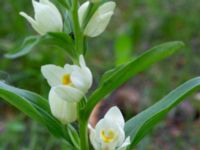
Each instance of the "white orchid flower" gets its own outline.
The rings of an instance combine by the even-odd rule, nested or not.
[[[95,37],[101,34],[106,28],[114,12],[115,6],[116,8],[116,3],[112,1],[110,1],[101,5],[95,12],[89,21],[84,30],[84,35],[91,37]],[[79,21],[81,26],[83,25],[83,21],[85,16],[87,12],[88,7],[90,2],[88,1],[84,3],[80,6],[78,13],[79,15]]]
[[[90,127],[90,140],[95,150],[125,150],[130,143],[130,137],[127,137],[125,140],[124,126],[125,122],[123,117],[120,111],[117,107],[112,107],[106,114],[104,117],[104,118],[99,121],[94,129]]]
[[[59,120],[60,120],[61,123],[65,124],[73,122],[77,119],[77,103],[75,102],[68,102],[60,98],[57,93],[56,94],[54,88],[51,88],[49,95],[49,102],[51,111],[54,116]]]
[[[80,66],[76,65],[72,65],[66,64],[63,68],[59,66],[53,65],[45,65],[41,67],[41,71],[43,75],[47,80],[47,81],[51,87],[51,89],[49,95],[49,102],[52,114],[57,118],[63,123],[65,124],[71,122],[72,122],[77,119],[76,110],[76,106],[77,104],[86,93],[91,86],[92,84],[92,76],[91,72],[87,66],[86,65],[84,59],[85,58],[81,55],[79,59]]]
[[[27,19],[27,20],[38,33],[42,35],[46,34],[48,32],[61,32],[63,28],[63,24],[62,17],[59,11],[53,3],[52,3],[48,0],[41,0],[38,2],[34,0],[32,0],[32,2],[35,14],[34,18],[30,17],[30,16],[23,12],[20,12],[20,15]]]

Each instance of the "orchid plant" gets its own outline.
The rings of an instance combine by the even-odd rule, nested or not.
[[[82,4],[77,0],[56,0],[52,1],[48,0],[31,0],[35,13],[33,18],[23,12],[19,14],[25,18],[39,35],[27,37],[24,41],[21,46],[15,49],[15,53],[6,54],[6,58],[17,58],[29,53],[34,46],[44,41],[49,41],[65,50],[67,56],[72,60],[73,64],[67,64],[63,67],[52,64],[41,66],[41,73],[47,81],[50,86],[49,95],[47,99],[40,95],[30,91],[14,87],[3,82],[0,82],[0,97],[46,127],[54,136],[63,140],[67,143],[69,149],[80,150],[88,150],[92,148],[96,150],[132,150],[142,139],[167,113],[187,96],[196,90],[200,89],[200,76],[187,81],[175,89],[158,102],[146,109],[129,120],[125,121],[119,108],[115,106],[109,109],[103,118],[93,128],[88,121],[92,111],[98,102],[136,75],[150,67],[153,64],[172,55],[185,45],[179,41],[168,42],[154,47],[137,57],[124,64],[118,66],[106,72],[102,77],[97,88],[93,92],[89,93],[88,92],[92,85],[93,77],[92,72],[86,64],[85,56],[87,53],[87,42],[88,38],[96,37],[103,33],[108,25],[116,7],[116,2],[104,0],[93,0],[87,1]]]

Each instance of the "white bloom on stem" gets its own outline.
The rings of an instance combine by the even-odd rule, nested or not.
[[[125,140],[124,126],[125,122],[123,117],[120,111],[117,107],[112,107],[106,114],[103,119],[102,119],[99,121],[94,129],[90,127],[90,140],[95,150],[125,150],[130,143],[130,137],[127,137]]]
[[[38,3],[36,0],[32,0],[33,7],[34,9],[34,14],[35,12],[34,18],[30,17],[30,16],[23,12],[20,12],[20,15],[27,19],[27,20],[38,33],[42,35],[46,34],[48,32],[61,32],[63,28],[63,24],[62,17],[59,11],[53,3],[52,3],[48,0],[40,0]]]
[[[108,1],[110,2],[106,2],[100,6],[99,7],[94,13],[90,19],[84,30],[84,35],[91,37],[95,37],[99,35],[105,30],[108,25],[109,22],[111,18],[114,13],[114,10],[116,6],[116,3],[112,1]],[[84,3],[80,6],[78,13],[79,15],[79,20],[81,27],[83,24],[84,18],[87,12],[88,7],[90,2],[88,1]]]
[[[77,104],[87,92],[90,87],[91,87],[92,83],[92,76],[91,72],[85,63],[84,57],[81,55],[79,59],[80,66],[76,65],[72,65],[66,64],[63,68],[59,66],[53,65],[45,65],[41,67],[41,71],[43,75],[47,80],[47,81],[51,87],[51,89],[49,95],[49,102],[52,114],[57,118],[64,124],[72,122],[76,120],[77,116],[76,111],[77,111],[76,106]]]
[[[50,108],[52,113],[57,119],[61,121],[61,123],[66,124],[72,122],[74,122],[77,118],[77,103],[75,102],[68,102],[60,98],[55,92],[54,88],[51,88],[49,95],[49,100]]]

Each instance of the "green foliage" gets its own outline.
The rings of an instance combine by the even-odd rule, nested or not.
[[[33,119],[37,121],[47,127],[52,134],[57,137],[66,139],[69,143],[69,145],[72,145],[70,138],[69,134],[64,128],[51,114],[49,108],[48,101],[42,97],[32,92],[12,87],[4,83],[0,82],[0,97],[7,101],[9,103],[17,108]],[[70,130],[68,130],[69,132],[72,128],[71,126]]]
[[[131,119],[127,122],[126,121],[125,129],[126,135],[131,137],[131,144],[129,148],[130,150],[147,134],[163,117],[174,107],[182,101],[183,101],[186,96],[190,95],[195,91],[199,90],[200,88],[200,77],[197,77],[186,82],[171,92],[162,99],[152,106],[148,108]]]
[[[68,35],[65,33],[59,32],[61,33],[48,33],[48,34],[44,36],[44,41],[46,41],[50,44],[58,47],[66,52],[67,52],[68,56],[70,56],[72,60],[75,56],[75,58],[78,57],[76,51],[74,51],[74,42],[72,38]]]
[[[68,35],[64,33],[60,32],[61,33],[57,32],[59,33],[49,33],[45,35],[41,36],[30,36],[24,39],[23,43],[9,51],[9,53],[4,56],[7,58],[14,59],[25,55],[29,53],[35,46],[42,42],[43,42],[47,43],[51,45],[55,45],[60,48],[66,51],[67,53],[71,58],[76,57],[77,57],[77,55],[74,50],[73,43],[74,45],[72,38]]]
[[[122,27],[122,23],[130,29],[130,36],[126,37],[122,36],[116,37],[115,48],[116,61],[111,62],[109,58],[113,54],[109,45],[108,48],[103,47],[104,39],[109,40],[119,34],[112,33],[108,36],[104,36],[96,41],[94,39],[94,46],[90,49],[95,49],[95,51],[91,51],[89,62],[94,62],[94,67],[105,63],[103,59],[99,59],[100,62],[92,60],[97,57],[107,59],[109,66],[117,64],[119,66],[105,73],[98,88],[90,98],[86,108],[86,116],[88,117],[93,108],[100,100],[129,79],[147,68],[152,64],[170,55],[175,52],[178,48],[182,46],[182,43],[177,43],[169,44],[170,50],[161,47],[147,52],[137,58],[132,59],[129,63],[124,63],[131,58],[131,51],[132,43],[134,43],[134,49],[136,53],[143,48],[168,40],[174,39],[182,40],[194,48],[198,48],[199,43],[197,42],[199,35],[199,10],[199,4],[195,1],[177,1],[172,4],[171,1],[157,1],[159,0],[147,1],[136,0],[134,1],[119,1],[119,6],[118,11],[122,14],[121,18],[117,16],[117,19]],[[66,128],[61,127],[59,122],[51,115],[47,100],[36,94],[25,90],[17,89],[0,82],[0,97],[4,98],[9,103],[26,113],[27,115],[41,123],[49,129],[51,133],[59,137],[64,137],[70,141],[70,145],[74,145],[78,150],[80,140],[76,131],[70,126]],[[199,88],[199,79],[195,78],[182,85],[151,107],[127,122],[126,127],[127,135],[131,135],[133,141],[131,146],[135,146],[160,119],[176,104],[184,98],[187,94],[191,94],[194,89]],[[2,38],[3,50],[10,47],[20,40],[20,36],[27,34],[27,30],[18,13],[25,5],[27,10],[31,3],[24,4],[24,2],[16,1],[16,2],[9,0],[8,4],[4,1],[2,6],[0,20],[1,27],[0,31]],[[24,40],[22,45],[10,50],[5,56],[8,58],[17,58],[28,54],[40,41],[48,44],[56,44],[60,48],[65,50],[70,57],[76,56],[73,46],[73,39],[65,34],[61,33],[51,33],[38,40],[39,36],[31,36]],[[174,80],[174,84],[180,81],[190,78],[196,72],[198,73],[199,58],[198,51],[194,51],[194,54],[188,55],[188,51],[184,51],[187,57],[182,57],[183,61],[187,61],[184,67],[189,70],[178,69],[173,67],[168,71],[167,66],[175,66],[178,61],[174,59],[167,62],[163,62],[157,65],[157,67],[161,66],[159,71],[164,75],[173,74],[180,80]],[[42,51],[37,53],[31,52],[35,55],[40,58],[36,64],[31,62],[35,60],[31,56],[24,59],[10,61],[1,59],[1,69],[11,73],[23,70],[31,73],[29,77],[37,81],[41,80],[37,70],[39,64],[49,62],[53,62],[51,57],[42,56]],[[153,81],[158,90],[156,92],[153,88],[147,89],[151,95],[148,95],[150,100],[154,99],[155,95],[158,97],[164,93],[159,91],[166,91],[171,88],[170,81],[172,81],[171,76],[159,79],[147,71],[147,77],[154,77]],[[28,83],[31,81],[25,79],[22,84],[21,80],[24,76],[23,72],[18,76],[22,77],[14,80],[16,85],[20,84],[30,89],[38,89],[38,85]],[[54,0],[68,9],[71,1],[65,0]],[[47,53],[55,55],[57,49],[53,47],[53,51],[49,50]],[[58,59],[62,57],[62,53],[56,55]],[[8,18],[5,13],[12,14]],[[155,108],[161,110],[158,112],[154,111]],[[115,27],[116,21],[113,21],[113,27]],[[98,73],[103,70],[94,70]],[[54,124],[47,124],[48,121],[52,122]],[[63,19],[70,17],[66,15]],[[69,34],[71,30],[67,29]],[[58,60],[54,62],[59,64]],[[148,112],[151,115],[147,116]],[[12,65],[14,63],[17,65]],[[14,74],[12,78],[16,75]]]
[[[21,46],[15,46],[17,47],[11,50],[9,50],[9,53],[4,56],[7,58],[8,58],[12,59],[20,57],[25,55],[29,53],[39,42],[41,38],[39,37],[41,36],[28,36],[30,37],[26,37],[23,42],[23,43],[19,45]]]
[[[167,57],[168,57],[178,50],[183,47],[184,44],[181,42],[167,42],[169,43],[165,43],[158,46],[156,46],[149,50],[145,53],[138,57],[125,64],[121,65],[116,68],[109,71],[104,74],[100,83],[100,85],[97,89],[91,96],[86,107],[86,116],[89,115],[97,103],[101,100],[107,95],[115,89],[126,82],[131,78],[137,74],[145,70],[153,64]]]
[[[58,3],[67,9],[71,8],[70,7],[70,2],[67,0],[56,0]]]

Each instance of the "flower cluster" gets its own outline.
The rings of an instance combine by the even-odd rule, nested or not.
[[[52,114],[63,124],[71,123],[77,120],[78,114],[77,106],[81,99],[85,96],[92,84],[93,79],[92,74],[90,70],[86,65],[83,55],[80,55],[78,64],[71,65],[67,64],[63,67],[58,66],[51,64],[41,66],[41,70],[42,74],[46,79],[51,88],[49,94],[49,103]],[[123,117],[120,111],[117,107],[112,107],[107,113],[104,118],[100,120],[97,124],[95,128],[89,126],[90,130],[90,139],[93,146],[95,150],[125,150],[130,143],[130,137],[125,138],[124,127],[125,122]],[[84,36],[95,37],[101,34],[106,28],[114,12],[116,6],[115,2],[111,1],[100,3],[100,0],[90,0],[82,4],[77,11],[78,21],[79,26]],[[35,14],[34,19],[23,12],[20,12],[20,14],[27,19],[32,26],[40,35],[44,35],[49,32],[63,32],[63,25],[64,23],[61,15],[59,11],[53,3],[48,0],[39,0],[39,2],[32,0],[33,5]],[[87,17],[91,5],[96,4],[98,6],[90,17],[87,21],[85,21]]]
[[[30,17],[30,16],[23,12],[20,12],[20,16],[21,15],[27,19],[27,20],[32,26],[39,34],[43,35],[49,32],[62,32],[63,30],[63,20],[59,11],[53,3],[52,3],[48,0],[41,0],[38,2],[34,0],[32,0],[32,2],[35,14],[34,18]],[[84,34],[85,35],[91,37],[95,37],[101,34],[106,28],[114,12],[115,6],[116,6],[115,2],[109,1],[99,6],[99,7],[94,13],[87,24],[83,32]],[[88,9],[89,4],[97,1],[95,0],[91,1],[88,1],[81,5],[78,11],[79,21],[80,26],[83,26],[83,21]]]

